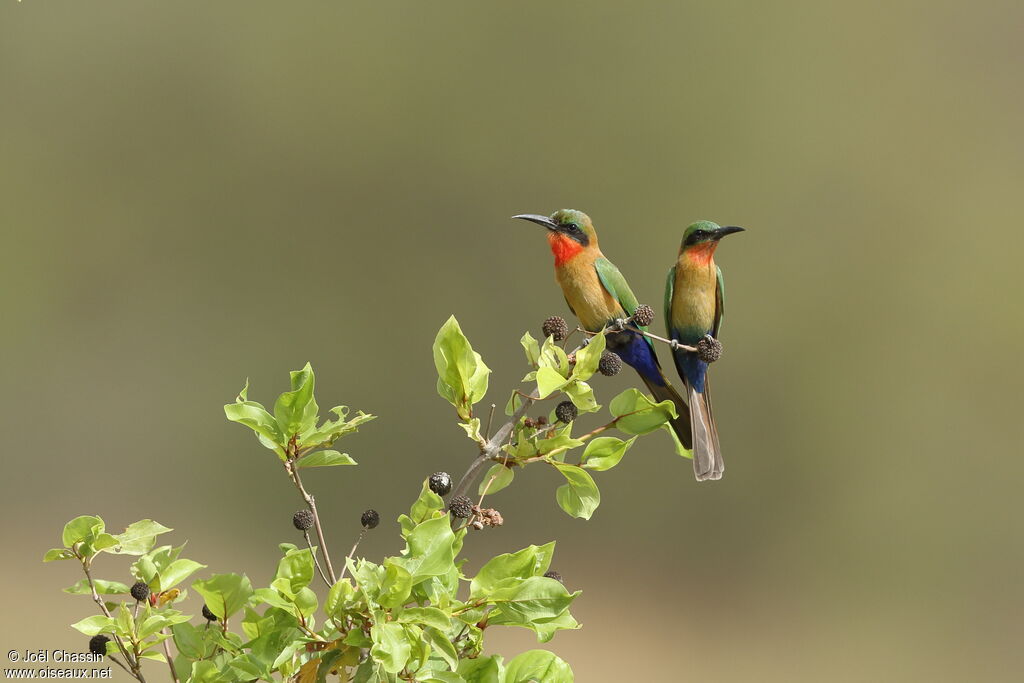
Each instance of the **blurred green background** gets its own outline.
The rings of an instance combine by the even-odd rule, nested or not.
[[[66,625],[92,612],[89,600],[59,592],[79,578],[70,563],[39,563],[71,516],[99,513],[116,530],[143,516],[166,523],[210,571],[247,571],[256,583],[273,576],[278,542],[297,540],[289,520],[299,501],[271,455],[221,413],[248,375],[254,399],[268,402],[286,386],[288,370],[313,362],[321,405],[348,404],[382,416],[343,445],[361,464],[310,477],[335,548],[347,548],[368,505],[394,520],[431,471],[461,472],[474,453],[435,387],[429,343],[452,312],[493,369],[491,398],[501,404],[524,370],[517,337],[552,314],[566,314],[540,229],[508,219],[511,214],[579,207],[595,218],[604,251],[625,273],[641,300],[657,306],[684,226],[700,217],[749,228],[718,251],[729,291],[724,360],[712,372],[727,475],[721,483],[698,485],[663,434],[644,439],[617,469],[599,476],[604,501],[591,522],[568,519],[555,505],[553,473],[532,467],[494,499],[506,526],[471,537],[469,569],[493,554],[557,538],[556,567],[583,595],[573,610],[585,626],[552,642],[582,681],[1003,681],[1021,676],[1024,553],[1018,488],[1024,474],[1020,352],[1024,335],[1020,276],[1024,7],[1019,2],[539,3],[85,3],[6,0],[0,7],[0,285],[4,455],[1,649],[83,648],[85,639]],[[370,558],[399,549],[397,526],[385,523],[361,546]],[[508,655],[536,646],[530,632],[493,633],[491,647]],[[605,401],[633,381],[625,374],[595,383]],[[113,558],[97,574],[124,581],[127,566]]]

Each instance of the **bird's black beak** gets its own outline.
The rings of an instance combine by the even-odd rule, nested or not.
[[[521,214],[511,217],[513,218],[526,220],[542,226],[552,231],[556,231],[559,229],[559,225],[546,216],[533,214]]]
[[[741,227],[735,226],[723,226],[714,232],[714,238],[716,241],[730,234],[745,231],[745,229]]]

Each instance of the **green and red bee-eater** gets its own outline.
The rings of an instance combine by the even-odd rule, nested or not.
[[[587,331],[598,332],[616,321],[633,315],[639,304],[619,269],[604,256],[599,247],[597,235],[590,218],[580,210],[562,209],[548,216],[530,214],[514,215],[547,228],[547,236],[555,261],[555,275],[570,309]],[[638,372],[645,385],[657,401],[671,400],[675,406],[678,417],[669,422],[684,447],[690,448],[690,420],[685,402],[664,376],[651,341],[642,335],[628,329],[607,335],[608,349],[613,351]]]
[[[707,335],[718,338],[724,309],[724,293],[722,273],[715,263],[713,256],[721,237],[744,230],[734,226],[723,227],[709,221],[700,221],[689,226],[684,233],[676,264],[669,270],[665,298],[666,322],[669,338],[692,347]],[[708,364],[692,351],[674,349],[673,354],[677,369],[686,386],[690,414],[694,472],[698,481],[720,479],[725,469],[712,410],[709,384],[707,376]]]

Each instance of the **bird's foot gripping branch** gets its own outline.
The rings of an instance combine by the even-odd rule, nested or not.
[[[532,546],[483,561],[461,557],[468,531],[502,526],[502,514],[483,500],[512,484],[516,468],[541,463],[550,467],[562,483],[555,491],[556,504],[573,517],[590,519],[601,499],[592,474],[615,467],[640,435],[662,429],[675,414],[671,401],[656,403],[633,388],[610,400],[607,417],[577,436],[572,433],[588,414],[602,413],[589,381],[596,373],[615,374],[622,365],[599,334],[570,354],[564,350],[568,327],[546,320],[543,343],[528,333],[520,339],[529,365],[526,391],[513,391],[504,412],[509,418],[493,431],[493,403],[485,426],[473,410],[487,395],[489,370],[452,317],[439,331],[433,348],[440,395],[454,405],[459,423],[478,451],[456,486],[443,471],[426,477],[408,513],[396,519],[405,548],[377,563],[357,555],[359,540],[381,521],[376,510],[363,511],[351,550],[345,558],[330,553],[316,502],[303,477],[316,468],[357,464],[350,456],[334,449],[335,443],[375,417],[339,406],[321,423],[310,365],[291,373],[291,388],[278,397],[271,411],[248,397],[248,384],[224,410],[228,419],[253,429],[261,445],[273,452],[304,506],[291,517],[302,537],[302,544],[282,543],[275,576],[268,586],[255,587],[244,573],[209,574],[189,584],[202,601],[189,609],[186,582],[207,566],[181,556],[184,546],[157,545],[157,538],[172,530],[148,519],[131,524],[121,534],[109,534],[100,516],[79,516],[64,527],[61,547],[47,551],[44,561],[79,562],[85,577],[65,592],[90,596],[99,612],[72,625],[88,637],[91,652],[104,654],[129,675],[142,682],[159,667],[177,683],[243,683],[248,681],[482,683],[572,682],[571,667],[551,652],[533,649],[508,660],[484,650],[484,635],[491,626],[518,626],[534,630],[540,642],[548,642],[558,630],[580,628],[568,609],[579,594],[566,589],[559,574],[550,569],[555,542]],[[117,571],[126,582],[96,578],[98,560],[118,555],[135,559]],[[543,414],[528,416],[534,405],[557,398],[561,401]],[[490,465],[471,499],[468,494],[484,467]],[[629,439],[609,435],[615,429]]]

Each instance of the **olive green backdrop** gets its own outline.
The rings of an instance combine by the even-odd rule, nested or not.
[[[315,365],[321,405],[348,404],[382,416],[343,445],[361,464],[310,476],[336,551],[347,548],[368,505],[393,521],[431,471],[461,472],[474,453],[436,389],[429,343],[452,312],[493,369],[492,398],[501,404],[524,370],[518,336],[564,308],[541,231],[508,216],[575,206],[593,215],[605,253],[622,268],[640,299],[660,307],[663,282],[685,225],[701,217],[749,228],[718,249],[729,292],[722,361],[713,368],[716,406],[728,472],[719,484],[697,485],[663,434],[645,439],[617,469],[600,476],[603,503],[591,522],[568,519],[553,502],[557,476],[532,467],[494,499],[507,525],[471,537],[469,569],[491,554],[557,538],[556,567],[582,595],[574,611],[585,626],[551,643],[584,681],[1004,681],[1022,669],[1021,445],[1021,228],[1023,9],[1018,2],[542,3],[417,2],[217,3],[3,1],[0,7],[0,251],[3,586],[0,650],[84,646],[69,624],[91,612],[89,599],[59,593],[78,578],[71,563],[40,564],[67,518],[98,513],[116,530],[142,516],[158,519],[211,571],[247,571],[256,583],[269,580],[299,501],[270,453],[221,413],[248,375],[256,400],[270,401],[305,360]],[[389,520],[364,542],[370,558],[399,549],[397,527]],[[531,633],[493,634],[491,647],[509,655],[535,645]],[[624,375],[595,382],[605,400],[633,381]],[[126,581],[125,567],[112,557],[97,574]]]

